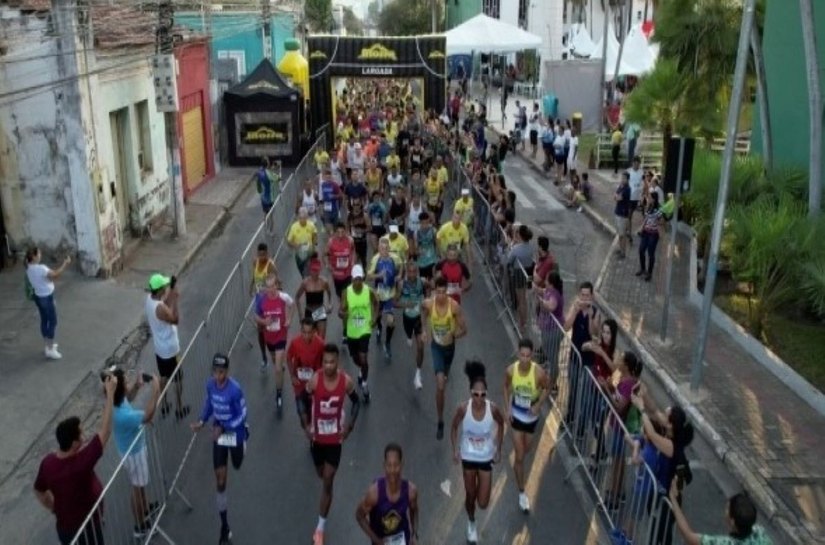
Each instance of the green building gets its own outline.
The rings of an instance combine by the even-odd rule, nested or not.
[[[801,30],[799,3],[795,1],[771,0],[767,2],[764,27],[763,46],[774,151],[774,161],[778,167],[791,166],[807,169],[809,165],[809,121],[810,117],[804,46]],[[825,77],[821,77],[825,69],[825,2],[814,1],[815,20],[814,25],[819,59],[821,87],[825,90]],[[752,152],[761,153],[761,142],[760,123],[757,109],[754,116],[754,126],[752,134]],[[823,149],[823,172],[825,172],[825,149]],[[813,114],[825,116],[823,112]]]
[[[448,30],[460,25],[478,14],[482,13],[482,0],[446,0],[446,29]]]

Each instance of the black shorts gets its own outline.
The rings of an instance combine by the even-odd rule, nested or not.
[[[333,279],[334,287],[337,297],[341,299],[344,291],[351,283],[351,276],[343,279]]]
[[[366,334],[359,338],[347,338],[348,349],[351,355],[358,353],[367,354],[368,352],[370,342],[371,334]]]
[[[282,351],[286,349],[287,345],[287,341],[283,340],[273,344],[267,343],[266,342],[267,347],[270,352]]]
[[[383,226],[372,226],[371,231],[372,234],[377,237],[380,238],[386,234],[386,228]]]
[[[562,154],[555,154],[554,158],[557,165],[563,165],[566,161],[566,156]]]
[[[637,200],[630,200],[629,203],[629,210],[631,213],[638,209],[639,209],[639,201]]]
[[[434,270],[434,264],[429,265],[421,267],[419,267],[419,273],[421,277],[430,280],[433,278]]]
[[[403,320],[403,327],[407,338],[413,338],[413,335],[420,336],[422,332],[422,321],[420,315],[415,317],[410,317],[405,314],[402,314]]]
[[[311,413],[311,402],[309,396],[305,396],[300,394],[295,394],[296,413],[302,425],[303,425],[303,421],[301,419],[302,409],[304,414],[305,414],[309,417]]]
[[[170,358],[162,358],[156,355],[156,360],[158,372],[160,377],[168,380],[173,374],[178,364],[177,355]],[[182,368],[175,376],[174,381],[179,382],[182,378]]]
[[[492,472],[492,460],[486,462],[482,462],[468,461],[463,459],[461,460],[463,470],[468,471],[477,471]]]
[[[311,453],[315,467],[321,467],[324,465],[328,465],[336,469],[339,467],[342,453],[342,447],[340,444],[336,445],[318,444],[313,442],[311,446]]]
[[[532,130],[529,133],[529,137],[531,145],[537,145],[538,141],[538,131]]]
[[[513,430],[518,431],[525,433],[532,434],[534,433],[536,429],[538,424],[538,420],[532,423],[525,423],[515,418],[511,417],[510,420],[510,424]]]
[[[214,442],[212,455],[213,459],[213,469],[224,468],[228,466],[228,460],[231,455],[232,467],[237,470],[241,467],[244,457],[245,451],[245,442],[241,442],[234,447],[221,446]]]
[[[316,307],[312,309],[308,308],[305,308],[304,317],[304,319],[308,319],[312,320],[317,324],[322,323],[326,323],[327,319],[328,318],[325,318],[321,320],[314,320],[312,316],[313,312],[319,308],[321,307]]]

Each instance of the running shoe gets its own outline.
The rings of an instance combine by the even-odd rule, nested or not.
[[[414,378],[414,386],[416,390],[421,390],[423,387],[423,385],[421,377],[421,373],[420,369],[416,369],[416,372]]]
[[[438,440],[442,440],[444,435],[444,423],[443,421],[439,421],[437,425],[437,430],[436,439]]]
[[[412,347],[413,343],[413,339],[411,338],[407,338],[406,341],[408,347]]]
[[[276,411],[279,417],[281,415],[283,407],[282,395],[280,394],[276,394]]]
[[[381,344],[382,335],[381,328],[375,328],[376,341],[376,345],[380,346]]]
[[[140,539],[144,537],[148,534],[151,529],[151,524],[149,520],[145,520],[140,524],[135,524],[133,527],[133,537],[136,539]]]
[[[466,534],[466,538],[468,543],[474,544],[478,543],[478,535],[475,522],[473,521],[468,521],[468,524]]]
[[[324,533],[321,529],[316,529],[313,536],[313,545],[324,545]]]
[[[525,492],[521,492],[518,499],[519,507],[524,514],[529,513],[530,508],[529,500]]]
[[[266,371],[268,366],[268,363],[266,359],[263,359],[261,363],[260,370],[262,373]]]
[[[231,544],[232,534],[231,529],[227,526],[223,526],[220,531],[219,541],[219,545],[227,545]]]
[[[387,360],[387,364],[391,362],[391,348],[389,344],[384,344],[383,352],[385,360]]]

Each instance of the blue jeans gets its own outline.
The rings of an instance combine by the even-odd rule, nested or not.
[[[55,332],[57,324],[57,317],[53,294],[45,297],[35,296],[34,301],[38,309],[40,316],[40,329],[42,337],[47,340],[52,341],[55,337]]]

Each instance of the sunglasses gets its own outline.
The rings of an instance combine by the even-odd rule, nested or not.
[[[487,392],[485,391],[472,391],[472,393],[473,397],[482,398],[486,398],[487,394]]]

